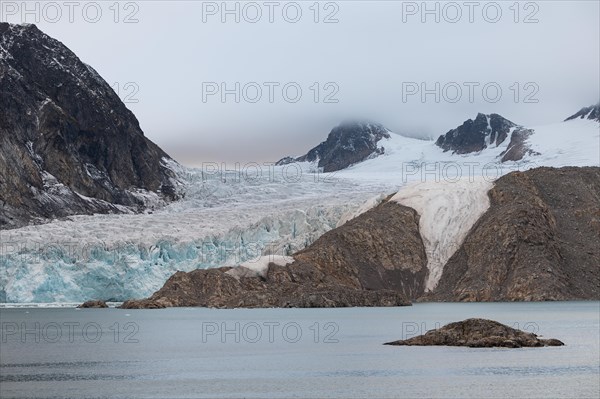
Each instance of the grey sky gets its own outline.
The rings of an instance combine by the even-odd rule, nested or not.
[[[438,6],[440,22],[436,23],[434,14],[421,15],[421,2],[381,1],[352,1],[320,2],[317,24],[314,2],[273,2],[273,23],[269,22],[269,6],[258,0],[262,16],[255,24],[245,21],[256,17],[256,7],[239,3],[240,23],[234,21],[235,15],[210,14],[222,2],[178,1],[149,1],[121,2],[116,8],[113,1],[97,2],[103,14],[96,18],[96,5],[84,0],[72,9],[74,23],[69,22],[69,7],[57,0],[60,18],[49,2],[29,3],[25,21],[21,2],[1,1],[2,19],[10,22],[34,22],[38,11],[39,28],[66,44],[85,62],[93,66],[109,83],[118,83],[120,95],[139,102],[126,104],[136,114],[146,134],[183,164],[198,165],[204,161],[240,162],[276,160],[285,155],[298,155],[322,141],[333,126],[344,119],[367,119],[378,121],[394,131],[413,136],[436,137],[481,112],[498,112],[514,122],[529,126],[560,121],[583,106],[598,102],[600,88],[599,1],[548,1],[526,2],[477,2],[467,7],[462,0],[452,4],[428,2],[430,10]],[[229,88],[255,81],[262,89],[262,98],[254,104],[256,85],[249,85],[237,104],[232,93],[222,102],[218,94],[203,99],[203,89],[215,87],[205,82],[225,83]],[[403,98],[403,89],[413,89],[423,82],[432,90],[439,81],[440,103],[432,92],[422,103],[420,93]],[[338,103],[324,103],[325,95],[336,92]],[[297,103],[290,102],[298,85],[303,95]],[[269,87],[265,82],[275,82],[273,102],[269,102]],[[286,22],[296,17],[297,3],[303,14],[296,23]],[[502,88],[502,97],[493,104],[496,87]],[[456,87],[461,86],[462,96],[457,102],[448,101],[456,98]],[[289,82],[288,99],[282,95],[282,86]],[[474,87],[473,103],[469,100],[469,85]],[[488,99],[483,96],[482,87],[488,83]],[[328,15],[338,23],[322,22]],[[319,98],[315,104],[316,86],[318,82]],[[123,23],[128,16],[137,23]],[[503,15],[495,17],[498,7]],[[234,9],[236,1],[227,4]]]

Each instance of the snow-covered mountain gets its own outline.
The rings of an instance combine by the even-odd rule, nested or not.
[[[390,139],[390,131],[380,124],[363,122],[345,122],[332,129],[326,140],[310,150],[307,154],[295,158],[288,156],[283,158],[276,163],[278,165],[283,165],[295,162],[314,162],[323,172],[332,172],[347,168],[347,167],[383,153],[386,149],[379,145],[381,139]]]
[[[242,171],[222,171],[215,173],[194,169],[179,169],[179,179],[185,183],[185,197],[149,214],[73,216],[61,221],[0,232],[4,250],[0,258],[0,300],[11,302],[78,302],[92,298],[123,300],[148,296],[158,289],[173,272],[259,261],[261,254],[289,255],[311,244],[324,233],[377,205],[385,196],[398,192],[398,198],[422,211],[421,219],[433,225],[446,225],[441,236],[423,233],[430,267],[439,271],[432,273],[427,285],[432,288],[445,260],[450,257],[472,221],[460,217],[471,213],[454,211],[462,209],[475,209],[469,199],[484,197],[489,183],[510,172],[544,166],[600,166],[600,123],[586,119],[575,119],[550,125],[531,127],[532,134],[525,139],[533,151],[518,161],[502,161],[502,155],[510,145],[507,138],[501,144],[468,154],[454,154],[437,146],[434,141],[409,138],[393,133],[377,142],[386,149],[384,153],[333,173],[315,172],[315,164],[307,161],[265,169],[259,179],[247,179]],[[449,190],[460,186],[454,182],[481,181],[481,185],[467,185],[468,190]],[[417,184],[426,184],[425,190],[410,188]],[[446,189],[426,188],[445,183]],[[427,196],[425,192],[445,194]],[[483,191],[471,191],[480,186]]]
[[[332,130],[327,139],[304,156],[284,158],[277,163],[282,165],[294,162],[307,162],[316,170],[327,172],[323,165],[331,165],[330,159],[343,159],[349,150],[360,146],[343,146],[335,143],[357,141],[357,137],[371,145],[361,147],[361,157],[352,158],[352,162],[338,163],[337,167],[329,169],[338,177],[345,176],[398,183],[399,179],[403,183],[417,175],[442,178],[458,174],[462,176],[472,174],[498,177],[511,171],[538,166],[575,166],[598,165],[599,126],[598,122],[599,105],[584,108],[564,121],[537,126],[525,127],[496,114],[477,114],[476,119],[468,119],[461,125],[440,136],[436,141],[418,139],[394,133],[378,124],[365,124],[343,125]],[[327,148],[326,162],[316,154],[324,154]],[[371,134],[374,125],[381,134]]]
[[[460,126],[440,136],[436,142],[437,145],[446,151],[451,151],[457,154],[462,154],[482,151],[490,146],[497,147],[507,139],[511,129],[518,125],[508,120],[497,114],[493,114],[487,115],[479,113],[474,120],[469,119]]]
[[[175,164],[161,149],[145,137],[136,118],[125,106],[113,90],[92,67],[85,64],[62,43],[46,35],[33,25],[0,23],[0,197],[2,204],[0,223],[3,229],[21,226],[32,222],[79,214],[133,212],[177,197],[175,175],[169,166]]]
[[[379,144],[385,148],[384,154],[351,166],[334,174],[338,178],[347,178],[355,180],[392,184],[399,187],[411,181],[450,181],[463,177],[483,177],[491,181],[512,171],[529,169],[540,166],[600,166],[600,125],[597,121],[586,119],[573,119],[567,121],[525,128],[518,126],[511,127],[505,140],[500,143],[490,144],[480,151],[458,154],[444,150],[430,140],[421,140],[391,133],[389,139],[382,139]],[[518,149],[522,149],[523,154],[512,159],[507,156]]]
[[[0,232],[0,302],[79,302],[92,298],[120,300],[151,295],[175,272],[261,261],[263,254],[289,255],[310,245],[324,233],[378,205],[386,197],[397,192],[398,200],[422,210],[421,220],[448,225],[442,230],[457,245],[472,220],[460,218],[471,205],[464,203],[483,196],[488,183],[512,171],[529,169],[539,166],[598,166],[600,162],[600,124],[597,120],[597,106],[587,108],[562,123],[524,128],[497,115],[484,115],[445,134],[446,151],[433,141],[404,137],[373,123],[345,123],[333,129],[326,140],[303,157],[291,158],[274,167],[265,167],[260,175],[252,178],[244,171],[207,171],[181,167],[142,135],[138,122],[101,78],[61,44],[32,26],[0,25],[0,196],[4,226]],[[435,285],[440,265],[453,254],[437,231],[423,231],[430,275],[429,287]],[[482,182],[462,190],[415,189],[413,184],[451,184],[465,180]],[[179,189],[183,198],[143,214],[125,213],[174,194]],[[36,217],[58,217],[62,220],[10,229]],[[455,136],[478,144],[466,151]],[[118,214],[88,215],[93,212],[122,212]]]
[[[600,102],[598,104],[582,108],[581,110],[569,117],[564,120],[567,121],[577,119],[586,119],[594,121],[600,122]]]

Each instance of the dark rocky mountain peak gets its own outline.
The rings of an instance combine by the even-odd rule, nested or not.
[[[33,24],[16,25],[0,22],[0,204],[0,222],[3,228],[17,227],[33,221],[39,221],[76,214],[118,212],[144,209],[150,202],[157,203],[176,198],[176,175],[167,165],[174,163],[166,153],[144,136],[137,119],[126,107],[113,90],[93,68],[83,63],[76,55],[60,42],[46,35]]]
[[[313,162],[318,161],[318,166],[325,172],[332,172],[346,168],[354,164],[365,160],[370,157],[384,153],[384,147],[378,145],[379,141],[385,138],[390,138],[390,131],[381,125],[376,123],[348,121],[341,124],[331,130],[326,140],[312,149],[306,154],[300,157],[295,158],[291,157],[286,157],[277,162],[278,165],[287,164],[293,162]]]
[[[475,119],[469,119],[460,126],[447,132],[446,134],[440,136],[435,143],[445,151],[453,151],[453,153],[462,154],[482,151],[484,149],[491,146],[497,146],[504,142],[507,138],[511,128],[516,127],[516,124],[497,114],[487,114],[478,113]]]
[[[568,121],[576,119],[586,119],[595,121],[600,122],[600,102],[595,105],[583,108],[576,113],[565,119],[565,121]]]

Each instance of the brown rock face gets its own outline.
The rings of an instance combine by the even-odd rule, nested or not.
[[[161,289],[147,299],[126,301],[121,307],[127,309],[139,308],[194,307],[235,308],[263,308],[267,307],[296,308],[346,307],[357,306],[406,306],[411,304],[402,294],[391,290],[371,291],[358,290],[337,284],[315,286],[309,282],[291,281],[279,283],[257,277],[244,277],[237,279],[226,273],[229,268],[216,268],[218,269],[196,270],[188,273],[180,272],[173,275]],[[271,263],[270,269],[279,267]]]
[[[410,305],[408,298],[415,298],[422,294],[427,273],[425,251],[418,231],[418,216],[414,210],[392,202],[385,202],[338,228],[325,234],[309,247],[295,255],[296,261],[286,266],[277,266],[271,262],[265,277],[235,277],[228,272],[230,268],[196,270],[188,273],[180,272],[173,275],[160,290],[147,299],[126,301],[122,308],[157,308],[177,306],[195,306],[224,308],[243,307],[337,307],[360,306],[395,306]]]
[[[536,334],[524,332],[491,320],[473,318],[459,322],[451,323],[439,329],[428,331],[426,334],[405,340],[401,340],[385,343],[385,345],[412,346],[455,346],[478,347],[504,347],[509,348],[555,346],[563,346],[564,343],[556,339],[539,339]]]
[[[313,266],[325,275],[329,279],[333,279],[351,287],[369,290],[389,289],[403,293],[407,298],[418,298],[424,291],[424,284],[427,274],[427,260],[418,225],[419,217],[415,210],[392,202],[383,203],[339,227],[326,233],[310,246],[294,255],[296,265],[305,264]]]
[[[446,264],[441,278],[433,293],[424,299],[443,301],[536,301],[553,300],[600,299],[600,167],[568,167],[556,169],[543,167],[524,172],[514,172],[499,179],[489,194],[491,204],[488,210],[473,227],[459,249]]]

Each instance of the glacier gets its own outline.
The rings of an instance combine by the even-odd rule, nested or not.
[[[287,256],[307,246],[327,231],[337,226],[338,222],[370,197],[370,188],[350,182],[320,181],[308,173],[293,181],[277,180],[270,176],[259,179],[241,178],[231,171],[207,176],[204,170],[180,168],[181,178],[187,186],[185,199],[160,209],[140,214],[74,216],[44,224],[0,232],[0,302],[21,303],[26,302],[43,303],[80,302],[89,298],[100,298],[115,301],[147,296],[159,289],[174,272],[230,265],[259,266],[264,263],[264,255]]]
[[[91,299],[117,301],[148,296],[161,287],[174,272],[213,267],[242,265],[251,270],[262,270],[266,256],[287,257],[310,244],[327,231],[368,210],[393,193],[421,213],[424,225],[420,226],[424,241],[428,242],[429,288],[433,287],[443,270],[444,260],[460,245],[464,231],[473,221],[451,216],[458,197],[466,208],[477,204],[478,213],[485,211],[484,194],[496,178],[510,172],[542,166],[600,166],[600,123],[587,120],[574,120],[532,128],[535,132],[527,141],[539,155],[527,155],[522,161],[501,163],[499,159],[509,140],[476,153],[458,155],[443,151],[430,140],[421,140],[394,134],[381,142],[386,152],[340,171],[331,173],[320,173],[312,162],[281,166],[270,164],[225,165],[210,163],[196,169],[184,167],[173,162],[168,165],[178,176],[184,195],[182,200],[163,206],[151,207],[142,214],[83,215],[0,232],[0,303],[79,303]],[[448,194],[466,180],[479,182],[479,190],[454,190],[457,194]],[[444,231],[454,234],[449,249],[442,237]],[[434,190],[429,183],[443,183]]]

